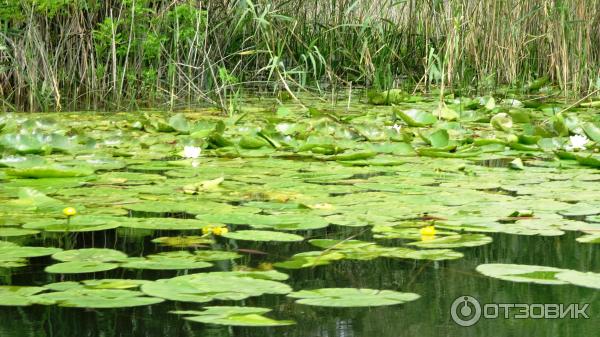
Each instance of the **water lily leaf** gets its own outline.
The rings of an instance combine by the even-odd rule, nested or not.
[[[213,324],[233,326],[281,326],[295,324],[295,322],[290,320],[276,320],[263,316],[262,314],[272,311],[270,309],[257,307],[241,307],[227,306],[213,307],[209,306],[204,308],[204,311],[172,311],[171,313],[183,315],[192,315],[184,317],[187,320],[208,324]]]
[[[74,274],[85,273],[106,271],[118,268],[120,264],[114,263],[109,263],[97,261],[84,260],[82,261],[74,261],[57,263],[49,266],[45,268],[46,273]]]
[[[230,232],[223,235],[223,236],[228,238],[237,240],[256,241],[274,241],[287,242],[302,241],[304,238],[301,236],[294,234],[284,233],[271,231],[249,230],[238,230],[240,231]]]
[[[35,230],[19,228],[14,228],[8,227],[6,228],[0,228],[0,237],[10,237],[21,236],[34,235],[39,233],[39,231]]]
[[[263,215],[247,213],[226,213],[224,214],[210,214],[196,216],[200,219],[219,223],[236,224],[245,224],[257,229],[298,230],[303,230],[325,228],[330,224],[324,218],[317,216],[306,214],[282,213],[275,215]]]
[[[36,155],[29,155],[25,156],[10,156],[0,159],[0,167],[23,168],[38,167],[44,165],[46,162],[44,157]]]
[[[437,118],[432,114],[428,112],[423,111],[414,109],[406,110],[402,110],[394,106],[394,111],[407,125],[417,127],[421,127],[433,124],[437,122]]]
[[[585,235],[580,237],[576,239],[578,242],[585,243],[600,244],[600,234],[588,234],[590,235]]]
[[[409,243],[409,245],[416,246],[422,248],[447,248],[468,247],[472,247],[484,245],[492,242],[492,238],[488,236],[481,234],[458,234],[456,235],[450,235],[441,237],[437,237],[430,239]]]
[[[212,266],[212,264],[204,261],[195,255],[185,251],[176,251],[172,252],[166,252],[149,255],[143,258],[129,258],[120,266],[127,269],[140,269],[163,270],[171,270],[192,269],[207,268]]]
[[[346,257],[345,255],[339,252],[331,251],[326,252],[320,251],[310,251],[296,254],[286,261],[278,262],[273,264],[275,267],[287,269],[295,269],[306,268],[324,265],[327,265],[334,261],[345,259]]]
[[[552,285],[561,284],[567,284],[567,282],[557,278],[556,275],[565,270],[552,267],[529,265],[507,264],[484,264],[477,266],[476,270],[481,273],[487,276],[513,282],[526,282]]]
[[[88,288],[99,289],[130,289],[137,288],[144,284],[148,283],[153,281],[135,279],[95,279],[91,280],[86,280],[82,281],[83,285]],[[47,285],[43,287],[49,287]]]
[[[556,279],[567,282],[574,285],[596,289],[600,289],[600,273],[587,272],[583,272],[571,270],[567,270],[559,273],[555,275]]]
[[[206,244],[211,244],[215,241],[211,238],[200,236],[177,236],[175,237],[160,237],[152,240],[152,242],[162,245],[181,248],[186,247],[200,247]]]
[[[56,253],[52,255],[52,258],[56,260],[65,262],[76,261],[83,261],[106,262],[118,262],[127,260],[127,255],[124,253],[116,250],[105,248],[87,248],[83,249],[68,250]]]
[[[178,113],[169,118],[168,123],[170,127],[177,131],[181,133],[187,134],[190,130],[190,126],[187,119],[186,118],[182,113]]]
[[[0,267],[4,267],[6,268],[23,266],[27,264],[26,258],[51,255],[61,251],[63,249],[50,247],[34,247],[20,246],[8,242],[0,241]]]
[[[65,219],[47,219],[31,221],[24,224],[23,228],[47,231],[48,232],[76,232],[99,231],[116,228],[120,226],[121,223],[127,219],[123,217],[89,215],[88,215],[76,215],[69,220]]]
[[[349,288],[324,288],[312,290],[303,290],[288,294],[289,297],[298,299],[296,303],[315,306],[334,307],[360,307],[383,306],[400,304],[418,299],[420,296],[414,293],[405,293],[388,290],[384,290]]]
[[[195,250],[194,253],[195,258],[204,261],[222,261],[240,258],[242,256],[235,252],[230,251],[208,250]]]
[[[64,291],[44,293],[31,297],[35,300],[51,301],[62,307],[91,308],[120,308],[150,305],[163,302],[163,299],[143,296],[144,294],[138,291],[115,289],[97,289],[75,288]]]
[[[258,149],[264,147],[269,146],[269,144],[264,138],[256,136],[251,136],[247,135],[249,136],[243,136],[239,141],[239,146],[244,149]]]
[[[50,145],[45,143],[43,140],[43,135],[39,134],[4,134],[0,139],[0,145],[6,148],[11,149],[21,154],[33,154],[50,153],[52,149]]]
[[[82,177],[91,175],[95,172],[93,169],[80,166],[76,167],[72,167],[59,165],[48,165],[46,166],[34,167],[14,168],[8,169],[5,171],[7,175],[22,178],[57,178],[78,177]]]
[[[45,291],[46,289],[42,287],[22,286],[0,286],[0,306],[28,306],[34,304],[45,304],[45,301],[36,301],[32,296],[41,292]]]
[[[502,131],[509,131],[513,126],[513,121],[511,116],[505,113],[499,113],[495,115],[490,119],[490,124],[494,129]]]
[[[420,133],[421,137],[428,143],[433,147],[438,148],[443,148],[449,146],[449,135],[447,129],[440,129],[427,133]]]
[[[193,219],[164,218],[156,218],[148,217],[146,218],[133,218],[129,220],[121,222],[121,227],[140,229],[163,230],[200,230],[205,227],[212,225],[219,225],[215,223],[210,223],[206,221]]]
[[[192,274],[181,276],[170,279],[163,279],[150,283],[142,285],[142,291],[150,296],[162,298],[177,301],[195,302],[200,303],[207,302],[213,300],[241,300],[253,296],[259,296],[263,294],[286,294],[290,292],[292,288],[285,284],[267,279],[255,278],[256,274],[236,272],[215,272],[209,273]]]
[[[581,127],[587,136],[592,140],[597,143],[600,143],[600,127],[599,127],[593,123],[589,122],[588,123],[584,123]]]

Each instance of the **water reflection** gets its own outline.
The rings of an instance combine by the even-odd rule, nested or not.
[[[313,307],[295,304],[284,296],[271,295],[248,299],[237,303],[223,302],[209,305],[234,304],[272,308],[271,317],[298,321],[295,326],[270,328],[246,328],[210,326],[187,321],[168,312],[174,310],[199,310],[201,304],[166,302],[158,305],[130,309],[90,310],[37,306],[18,308],[9,307],[0,309],[0,337],[113,336],[185,337],[238,336],[256,337],[275,336],[300,337],[312,336],[327,337],[349,337],[378,336],[385,337],[414,336],[551,335],[567,336],[581,335],[594,336],[600,326],[600,291],[568,285],[553,286],[506,282],[482,276],[473,270],[480,263],[509,263],[545,265],[584,271],[600,271],[600,253],[594,246],[575,242],[578,233],[569,233],[560,237],[539,237],[496,234],[492,244],[463,250],[466,258],[450,261],[432,262],[386,259],[382,258],[370,261],[340,261],[327,266],[289,271],[290,280],[286,282],[296,289],[305,289],[325,287],[363,287],[415,292],[422,296],[419,300],[402,305],[388,307],[344,309]],[[570,320],[524,320],[510,319],[482,320],[473,327],[466,328],[458,326],[451,320],[450,307],[456,297],[469,294],[483,303],[590,303],[590,319]],[[39,265],[50,262],[41,258],[32,260],[33,266],[3,276],[3,283],[40,285],[61,280],[81,280],[92,276],[73,275],[60,279],[40,271]],[[269,255],[250,255],[242,262],[254,265],[267,261],[277,261],[293,252],[308,250],[305,244],[278,245],[243,242],[239,247],[264,251]],[[143,237],[102,237],[98,235],[92,239],[89,234],[79,242],[101,241],[127,252],[152,253],[156,246]],[[175,276],[178,272],[117,270],[94,275],[96,279],[112,277],[157,279]],[[384,244],[396,244],[390,240]]]

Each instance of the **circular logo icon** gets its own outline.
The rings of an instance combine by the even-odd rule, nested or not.
[[[481,317],[481,306],[479,302],[474,297],[470,296],[460,296],[453,301],[451,308],[451,315],[454,322],[461,326],[468,327],[473,325],[477,323]]]

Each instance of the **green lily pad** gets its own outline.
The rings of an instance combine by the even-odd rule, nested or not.
[[[578,242],[585,243],[600,244],[600,234],[588,234],[590,235],[585,235],[580,237],[576,239]]]
[[[105,248],[86,248],[84,249],[68,250],[57,253],[52,255],[53,259],[65,262],[78,261],[110,262],[118,262],[127,260],[127,255],[124,253],[116,250]]]
[[[574,285],[591,288],[600,289],[600,273],[586,272],[575,271],[573,270],[569,270],[556,274],[556,279],[567,282]]]
[[[473,247],[488,244],[492,242],[492,238],[488,236],[481,234],[459,234],[455,235],[450,235],[411,243],[408,245],[416,246],[422,248],[446,248],[469,247]]]
[[[185,315],[186,320],[208,324],[213,324],[233,326],[248,326],[252,327],[261,326],[281,326],[295,324],[295,322],[290,320],[276,320],[261,315],[271,311],[270,309],[257,307],[239,307],[229,306],[211,307],[204,307],[205,311],[173,311],[170,313]]]
[[[388,290],[360,289],[355,288],[324,288],[312,290],[303,290],[288,294],[289,297],[298,299],[296,303],[315,306],[334,307],[364,307],[383,306],[400,304],[418,299],[420,296],[414,293],[405,293]]]
[[[205,273],[185,275],[169,279],[163,279],[150,283],[142,285],[142,291],[150,296],[176,301],[194,302],[201,303],[216,300],[241,300],[253,296],[259,296],[263,294],[288,294],[292,289],[286,284],[267,279],[259,278],[264,275],[260,273],[224,272],[213,272],[211,273]]]
[[[63,250],[59,248],[47,247],[35,247],[19,246],[10,242],[0,241],[0,267],[8,268],[25,266],[27,262],[26,258],[52,255]]]
[[[8,228],[0,228],[0,237],[8,237],[23,236],[34,235],[40,233],[40,231],[30,229],[16,228],[6,227]]]
[[[176,251],[172,252],[166,252],[150,255],[143,258],[129,258],[121,265],[123,268],[136,269],[169,270],[192,269],[207,268],[213,265],[210,263],[206,262],[197,256],[186,251]]]
[[[396,107],[395,106],[394,111],[407,125],[417,127],[421,127],[433,124],[437,122],[437,118],[431,113],[420,110],[413,109],[407,110],[403,110]]]
[[[269,241],[290,242],[301,241],[305,239],[303,237],[295,234],[284,233],[271,231],[249,230],[238,230],[240,231],[230,232],[222,235],[230,239],[252,241]]]
[[[97,261],[72,261],[68,262],[63,262],[54,264],[45,268],[46,273],[71,274],[88,273],[95,272],[99,272],[106,271],[118,268],[120,264],[114,263],[109,263]]]
[[[206,244],[210,244],[214,243],[214,239],[201,236],[175,236],[173,237],[160,237],[152,240],[152,242],[162,245],[167,246],[180,248],[189,247],[198,247],[202,246]]]
[[[507,264],[481,264],[476,269],[477,271],[487,276],[513,282],[526,282],[552,285],[567,284],[567,282],[557,278],[556,275],[565,270],[552,267],[529,265]]]
[[[7,175],[22,178],[57,178],[80,177],[88,176],[93,174],[94,170],[90,168],[80,167],[72,167],[56,165],[50,166],[35,167],[19,168],[6,169]]]
[[[96,289],[74,288],[64,291],[43,293],[32,297],[36,301],[40,300],[53,302],[62,307],[91,308],[121,308],[150,305],[164,302],[162,298],[147,297],[142,293],[137,291],[118,289]]]
[[[28,306],[34,304],[45,304],[45,301],[37,301],[32,296],[41,292],[45,291],[46,289],[42,287],[22,286],[0,286],[0,306]]]

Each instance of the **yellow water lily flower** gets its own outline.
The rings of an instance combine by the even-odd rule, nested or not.
[[[212,233],[215,235],[220,236],[225,234],[228,233],[228,228],[226,227],[216,227],[212,229]]]
[[[208,234],[212,233],[213,229],[213,226],[207,226],[202,228],[202,233],[206,235],[207,234]]]
[[[421,236],[433,236],[436,234],[436,230],[434,226],[433,225],[431,226],[427,226],[420,229],[420,232]]]
[[[71,217],[77,214],[77,212],[75,208],[71,207],[67,207],[63,209],[63,214],[68,217]]]
[[[421,241],[427,241],[434,240],[436,238],[435,235],[422,235],[421,237]]]

